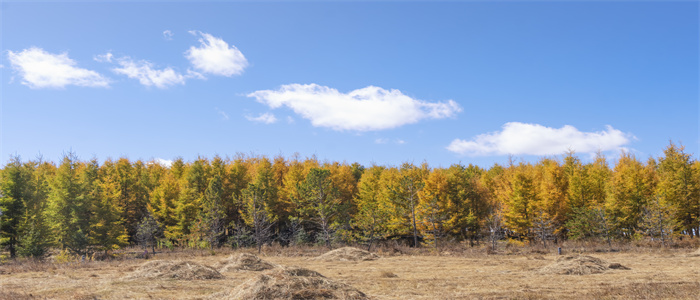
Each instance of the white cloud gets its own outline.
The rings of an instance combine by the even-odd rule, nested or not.
[[[167,168],[171,167],[174,161],[172,160],[168,160],[160,158],[157,158],[153,161],[156,163],[162,165],[160,166],[169,167]]]
[[[163,33],[163,38],[166,40],[172,40],[174,35],[174,33],[173,33],[169,30],[165,30]]]
[[[286,119],[288,124],[294,124],[295,122],[294,118],[290,117],[292,116],[287,116]]]
[[[196,36],[200,36],[199,41],[202,45],[199,47],[192,46],[185,54],[194,67],[202,72],[229,77],[233,75],[238,75],[242,74],[244,69],[248,66],[248,62],[242,53],[234,46],[229,44],[224,41],[209,34],[196,31],[190,31],[190,33]]]
[[[591,132],[582,132],[570,125],[559,128],[546,127],[538,124],[531,124],[514,122],[504,124],[501,131],[478,135],[469,141],[458,139],[453,140],[447,148],[450,151],[460,154],[475,156],[515,154],[513,155],[555,155],[564,153],[570,149],[578,153],[587,153],[622,149],[623,145],[627,144],[635,137],[607,125],[605,131]]]
[[[153,68],[153,63],[146,61],[138,61],[136,62],[127,57],[118,59],[118,64],[122,67],[113,69],[114,72],[125,75],[133,79],[138,79],[141,84],[147,86],[155,86],[162,89],[167,88],[170,86],[181,84],[185,84],[185,82],[188,77],[177,72],[171,68],[167,68],[159,70]]]
[[[94,58],[93,59],[98,62],[112,62],[113,56],[114,55],[110,52],[103,54],[94,56]]]
[[[68,85],[84,86],[89,87],[109,87],[109,80],[98,73],[94,71],[76,67],[76,62],[68,57],[67,53],[57,54],[52,54],[47,52],[40,48],[34,47],[16,53],[8,50],[8,58],[13,68],[19,73],[22,78],[22,84],[36,89],[43,88],[63,88]]]
[[[283,106],[287,106],[304,118],[309,119],[314,126],[331,128],[335,130],[344,130],[367,131],[388,129],[414,123],[424,119],[440,119],[450,117],[463,110],[453,99],[446,102],[429,102],[412,98],[403,94],[398,89],[386,90],[378,87],[370,86],[347,93],[342,93],[335,89],[315,84],[292,84],[284,85],[278,90],[261,90],[246,95],[274,109]]]
[[[264,113],[257,117],[247,116],[246,115],[246,119],[250,121],[259,122],[267,124],[271,124],[276,122],[278,120],[277,119],[273,114],[269,113]]]

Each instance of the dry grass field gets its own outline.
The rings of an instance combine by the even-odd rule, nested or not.
[[[285,266],[298,266],[315,271],[336,282],[347,284],[363,292],[371,299],[700,299],[700,255],[693,255],[690,249],[675,249],[663,250],[647,248],[616,252],[601,252],[589,251],[583,254],[612,263],[618,263],[630,269],[608,269],[599,273],[584,275],[563,275],[547,271],[549,266],[562,260],[554,250],[520,250],[488,255],[484,248],[468,248],[464,251],[435,254],[428,251],[378,251],[380,259],[361,261],[337,261],[313,258],[326,252],[322,247],[292,250],[267,248],[259,257],[268,263]],[[209,266],[221,266],[227,259],[247,251],[220,250],[213,254],[208,251],[185,251],[163,252],[150,259],[122,259],[107,261],[56,263],[24,261],[6,262],[0,265],[0,299],[215,299],[246,281],[259,275],[259,271],[229,269],[221,273],[222,278],[206,279],[178,279],[158,277],[134,277],[141,265],[152,260],[182,261]]]

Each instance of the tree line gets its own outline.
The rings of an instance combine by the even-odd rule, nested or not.
[[[661,157],[651,158],[645,163],[623,151],[612,167],[600,152],[590,163],[583,163],[572,151],[558,158],[546,157],[534,163],[510,161],[487,169],[472,165],[455,164],[445,168],[431,168],[426,162],[418,165],[407,162],[399,166],[363,165],[356,163],[322,162],[315,158],[248,156],[201,158],[188,163],[178,158],[170,166],[124,158],[99,162],[95,159],[82,161],[73,153],[66,154],[58,164],[40,159],[25,161],[15,155],[0,171],[0,242],[12,256],[43,256],[50,247],[65,249],[79,255],[112,250],[136,243],[188,247],[262,247],[265,243],[331,245],[335,243],[363,244],[369,248],[379,240],[400,239],[414,246],[426,245],[437,247],[444,241],[493,242],[504,238],[543,243],[566,239],[629,240],[650,237],[665,244],[674,238],[700,236],[700,163],[681,147],[670,143]]]

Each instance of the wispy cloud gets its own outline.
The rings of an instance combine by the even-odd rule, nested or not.
[[[264,113],[258,116],[259,117],[246,116],[246,119],[250,121],[263,123],[266,124],[271,124],[277,122],[277,119],[273,114],[269,113]]]
[[[187,77],[172,69],[173,68],[155,69],[153,63],[144,60],[138,61],[134,61],[128,57],[117,59],[117,63],[122,67],[111,69],[116,73],[121,74],[133,79],[138,79],[141,84],[147,86],[154,86],[158,88],[164,89],[174,85],[185,84]]]
[[[199,36],[200,47],[191,46],[185,53],[186,57],[196,69],[204,73],[229,77],[233,75],[240,75],[248,65],[248,62],[244,55],[234,46],[229,44],[223,40],[215,37],[209,34],[196,31],[189,31],[192,35]]]
[[[389,129],[408,124],[416,123],[424,119],[439,119],[452,117],[463,110],[453,99],[445,102],[431,102],[415,99],[405,95],[398,90],[386,90],[378,87],[370,86],[347,93],[342,93],[335,89],[315,84],[291,84],[282,86],[279,90],[261,90],[246,95],[274,109],[283,106],[287,106],[302,117],[311,121],[314,126],[331,128],[337,130],[369,131]]]
[[[111,52],[107,52],[107,53],[99,55],[95,55],[93,59],[98,62],[109,63],[111,63],[113,59],[113,55]]]
[[[455,139],[446,149],[459,154],[474,156],[501,155],[511,154],[518,155],[555,155],[564,153],[570,149],[578,153],[590,153],[598,151],[605,151],[622,149],[623,145],[627,144],[635,137],[607,125],[605,131],[591,132],[582,132],[572,126],[568,125],[558,128],[553,128],[535,124],[512,122],[504,124],[501,131],[478,135],[470,140]]]
[[[22,84],[34,89],[49,88],[64,88],[65,86],[72,85],[90,87],[109,87],[109,79],[94,71],[76,67],[76,62],[68,57],[68,53],[54,54],[47,52],[40,48],[32,47],[19,52],[8,51],[8,58],[14,70],[16,70],[22,78]]]
[[[392,139],[382,138],[378,138],[374,140],[375,144],[386,144],[391,143],[399,145],[401,145],[407,143],[403,140],[399,139]]]
[[[218,109],[220,108],[215,108],[218,114],[220,114],[224,120],[228,120],[230,119],[227,113],[222,110]]]
[[[168,41],[173,40],[174,33],[169,30],[165,30],[163,33],[163,38]]]

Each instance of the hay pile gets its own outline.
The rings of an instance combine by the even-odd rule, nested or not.
[[[700,257],[700,248],[694,252],[690,253],[689,256],[694,257]]]
[[[278,266],[260,259],[256,256],[251,254],[243,253],[236,256],[233,255],[225,260],[218,263],[217,268],[220,272],[245,271],[261,271],[270,269],[274,268]]]
[[[265,272],[243,283],[228,293],[212,295],[212,299],[332,299],[355,300],[369,299],[365,294],[349,285],[333,281],[314,271],[297,267],[280,267]]]
[[[630,269],[618,263],[609,263],[601,259],[589,256],[580,255],[582,256],[565,256],[558,258],[556,262],[540,269],[538,273],[545,274],[574,275],[584,275],[602,273],[610,269],[615,269],[628,270]]]
[[[211,267],[199,264],[189,261],[171,261],[157,260],[155,261],[150,261],[145,263],[125,277],[125,279],[141,279],[145,278],[152,279],[178,279],[183,280],[206,279],[220,279],[224,276]]]
[[[352,247],[345,247],[330,251],[313,259],[316,260],[331,261],[368,261],[375,260],[381,258],[378,255],[359,249]]]

